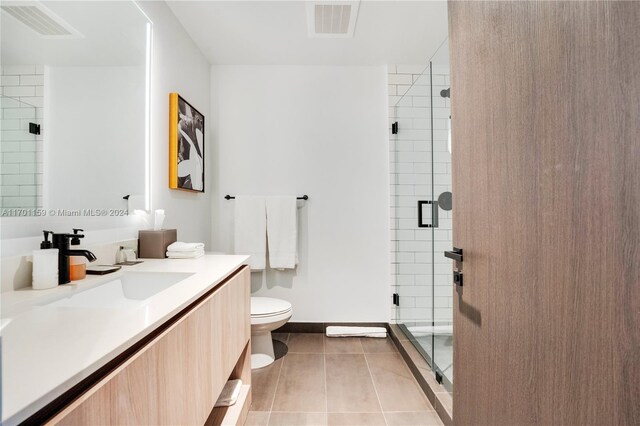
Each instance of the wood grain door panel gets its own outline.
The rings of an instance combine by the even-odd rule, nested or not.
[[[449,1],[449,18],[452,97],[454,246],[464,248],[464,287],[454,296],[454,422],[461,425],[588,424],[640,424],[640,35],[640,3],[634,2],[465,2]]]

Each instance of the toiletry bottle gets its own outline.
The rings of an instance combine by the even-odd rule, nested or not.
[[[32,255],[32,288],[36,290],[53,288],[58,285],[58,249],[52,249],[52,243],[49,239],[49,235],[54,233],[51,231],[43,231],[44,235],[44,239],[40,245],[40,250],[33,250]]]
[[[116,254],[116,259],[115,265],[125,263],[127,259],[126,258],[125,250],[124,246],[120,246]]]
[[[86,276],[86,259],[82,256],[71,256],[69,259],[69,274],[71,281],[74,281],[84,279]],[[80,246],[80,238],[72,238],[70,241],[70,245],[75,246]],[[74,234],[77,234],[84,229],[73,229]]]

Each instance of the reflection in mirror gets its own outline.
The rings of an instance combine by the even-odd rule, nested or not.
[[[0,205],[3,216],[21,216],[31,213],[42,215],[51,209],[81,216],[92,215],[90,211],[109,209],[126,211],[127,204],[123,197],[130,194],[142,197],[149,208],[148,115],[148,91],[150,22],[133,1],[2,2],[0,15],[2,76],[0,80],[2,132],[0,142],[1,158]],[[40,20],[30,19],[28,14],[39,14]]]

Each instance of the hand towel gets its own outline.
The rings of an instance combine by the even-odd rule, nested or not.
[[[242,385],[242,380],[238,379],[227,381],[219,397],[214,406],[215,407],[223,407],[230,406],[235,404],[239,396]]]
[[[198,249],[204,249],[204,244],[202,243],[192,243],[178,242],[174,242],[167,247],[167,251],[179,252],[184,251],[189,252],[187,251],[192,251]]]
[[[297,202],[295,196],[280,196],[276,197],[268,197],[266,201],[267,223],[267,235],[270,267],[276,269],[292,269],[296,267],[297,261]]]
[[[236,196],[235,203],[235,254],[241,254],[250,255],[249,264],[252,270],[264,270],[266,266],[266,210],[264,197],[248,196]]]
[[[166,255],[168,258],[177,259],[185,259],[198,258],[203,256],[204,255],[204,251],[202,248],[190,251],[180,251],[182,252],[171,251],[167,250]]]

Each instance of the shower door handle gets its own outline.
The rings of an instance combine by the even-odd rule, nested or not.
[[[417,204],[418,204],[418,228],[434,228],[438,227],[438,202],[430,200],[419,200]],[[426,223],[426,225],[423,220],[423,207],[426,203],[432,206],[432,223],[430,224]]]

